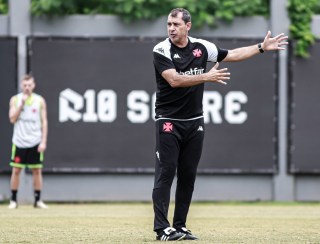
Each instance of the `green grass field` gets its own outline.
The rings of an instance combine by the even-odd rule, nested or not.
[[[153,212],[151,203],[101,203],[97,204],[50,204],[48,210],[35,209],[30,205],[20,205],[18,209],[8,210],[6,205],[0,204],[0,243],[78,243],[158,243],[152,230]],[[320,203],[193,203],[189,212],[188,227],[201,238],[194,243],[315,243],[320,243]],[[172,219],[173,204],[170,208],[170,219]],[[189,243],[193,241],[182,241],[178,243]]]

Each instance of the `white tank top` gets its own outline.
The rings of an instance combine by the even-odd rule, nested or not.
[[[30,148],[35,146],[41,142],[42,131],[41,127],[41,101],[42,97],[38,94],[32,93],[32,95],[26,100],[22,110],[18,119],[14,125],[14,129],[12,141],[17,147],[22,148]],[[20,93],[14,97],[17,109],[22,103],[22,95],[24,94]]]

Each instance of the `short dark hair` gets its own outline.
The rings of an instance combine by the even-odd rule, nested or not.
[[[191,16],[189,11],[183,8],[176,8],[172,10],[171,11],[169,15],[173,17],[177,17],[177,15],[181,12],[183,14],[182,19],[185,23],[190,22],[191,22]]]
[[[27,80],[34,79],[33,75],[29,74],[25,74],[22,79],[23,80]]]

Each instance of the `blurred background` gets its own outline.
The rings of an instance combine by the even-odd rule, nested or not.
[[[24,73],[33,73],[37,86],[35,92],[43,95],[47,102],[49,127],[48,148],[45,155],[43,200],[61,202],[94,201],[150,201],[153,184],[154,160],[154,105],[156,88],[152,52],[153,46],[166,37],[166,17],[172,8],[183,7],[191,11],[193,26],[190,36],[208,39],[222,48],[230,49],[262,42],[268,30],[274,35],[284,32],[290,36],[290,45],[285,51],[262,54],[241,63],[222,63],[219,67],[228,67],[232,75],[227,87],[214,84],[206,85],[203,102],[206,127],[206,136],[193,201],[320,201],[320,195],[320,98],[319,94],[320,20],[320,0],[205,0],[201,1],[107,0],[0,0],[0,132],[0,201],[7,201],[10,195],[10,166],[12,126],[8,120],[9,98],[19,91],[19,81]],[[19,202],[32,202],[32,176],[27,170],[22,176],[19,191]]]

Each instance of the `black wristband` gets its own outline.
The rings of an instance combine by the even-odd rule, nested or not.
[[[260,53],[264,53],[264,49],[262,47],[260,42],[258,45],[258,48]]]

